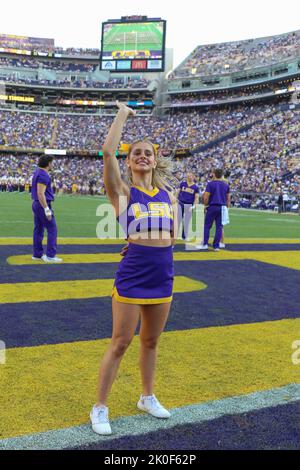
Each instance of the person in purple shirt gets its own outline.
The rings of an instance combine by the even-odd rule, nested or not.
[[[196,246],[197,249],[208,249],[208,245],[210,230],[215,221],[216,227],[216,231],[213,243],[214,251],[219,251],[219,246],[222,236],[222,206],[230,207],[230,194],[229,185],[223,180],[223,172],[220,168],[213,170],[213,180],[208,182],[206,188],[203,198],[204,205],[207,207],[206,212],[204,228],[204,237],[203,244]]]
[[[179,205],[178,210],[178,223],[182,222],[182,239],[186,240],[185,239],[188,234],[188,230],[192,214],[192,207],[199,203],[199,188],[197,184],[195,184],[195,178],[193,173],[189,172],[187,175],[187,180],[182,181],[180,184],[178,196]]]
[[[51,205],[54,200],[54,196],[51,184],[51,178],[49,174],[52,165],[53,157],[44,155],[39,158],[38,164],[38,168],[36,169],[32,179],[32,185],[31,196],[33,201],[32,204],[32,209],[34,216],[33,247],[33,260],[42,260],[45,262],[54,263],[58,263],[62,261],[61,259],[56,257],[57,245],[57,227],[53,211]],[[44,230],[47,230],[47,247],[46,256],[43,252],[43,244]]]

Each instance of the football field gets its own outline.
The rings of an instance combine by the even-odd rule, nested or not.
[[[106,33],[104,33],[103,48],[103,52],[126,51],[146,51],[144,50],[154,51],[161,50],[163,46],[163,33],[161,23],[145,23],[139,24],[137,23],[133,25],[121,24],[115,25]]]
[[[237,239],[239,238],[246,239],[276,239],[280,238],[295,239],[300,239],[300,217],[293,214],[279,214],[271,212],[246,210],[230,208],[231,224],[225,227],[226,237]],[[58,227],[58,237],[86,237],[91,238],[96,237],[96,231],[97,223],[101,220],[101,216],[97,216],[97,208],[103,204],[109,203],[105,197],[97,196],[74,196],[66,195],[61,197],[57,197],[53,206]],[[32,237],[33,221],[30,196],[26,193],[0,193],[0,237]]]
[[[174,297],[168,322],[160,342],[155,394],[172,413],[170,420],[158,420],[142,413],[135,407],[140,393],[140,379],[138,366],[139,340],[136,336],[123,361],[109,400],[110,414],[113,433],[110,437],[93,434],[89,424],[89,412],[95,398],[99,362],[108,344],[111,333],[111,291],[124,240],[96,239],[96,229],[108,201],[102,197],[67,196],[57,197],[54,208],[59,234],[59,254],[63,259],[62,265],[50,265],[32,261],[31,243],[33,220],[29,195],[0,193],[0,340],[6,345],[5,360],[0,354],[0,449],[227,449],[299,449],[300,435],[300,367],[293,346],[300,338],[300,216],[234,209],[230,210],[231,224],[225,228],[226,248],[218,252],[185,251],[182,243],[177,244],[174,251],[175,270]]]

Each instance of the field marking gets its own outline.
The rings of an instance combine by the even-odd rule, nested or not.
[[[88,237],[58,237],[57,244],[66,245],[105,245],[109,244],[116,245],[123,245],[127,242],[123,239],[103,239]],[[31,237],[7,237],[1,238],[0,236],[0,245],[32,245],[33,241]],[[46,243],[46,236],[44,240]],[[300,238],[299,241],[300,244]]]
[[[300,270],[300,250],[280,251],[231,251],[227,249],[218,252],[208,251],[192,251],[174,252],[173,257],[176,262],[185,261],[193,262],[198,261],[228,261],[252,260],[292,269]],[[122,258],[119,253],[82,253],[78,254],[62,254],[63,264],[74,264],[78,265],[82,264],[101,263],[118,263]],[[39,261],[33,261],[30,255],[15,255],[7,258],[8,265],[39,265],[45,267],[45,269],[51,269],[52,265]]]
[[[274,222],[287,223],[287,222],[298,223],[300,224],[300,218],[299,216],[299,220],[293,220],[286,217],[284,218],[279,217],[277,218],[267,218],[263,219],[266,220]],[[244,214],[230,213],[230,217],[239,217],[248,218],[257,218],[257,216],[255,215],[248,215]]]
[[[274,221],[283,223],[286,224],[284,223],[289,223],[300,224],[300,217],[299,220],[295,220],[287,219],[284,220],[282,218],[281,220],[273,218],[267,218],[266,220],[270,221]]]
[[[276,211],[272,210],[266,210],[254,209],[240,208],[236,207],[232,207],[229,209],[231,214],[232,211],[242,211],[251,213],[252,212],[263,214],[267,214],[280,215],[280,217],[292,216],[296,216],[299,214],[296,212],[284,212],[280,214]]]
[[[238,214],[236,214],[238,213],[230,213],[230,217],[240,217],[253,218],[257,218],[257,216],[255,215]]]
[[[234,415],[256,411],[271,407],[276,407],[291,403],[299,402],[300,390],[300,384],[291,384],[283,387],[217,400],[186,406],[171,409],[171,418],[167,420],[159,420],[146,415],[138,415],[118,418],[111,421],[113,434],[109,436],[101,436],[94,433],[91,428],[90,424],[86,424],[67,428],[0,440],[0,450],[50,450],[70,448],[110,441],[128,436],[139,436],[162,430],[172,429],[173,427],[206,422],[218,419],[223,416]]]
[[[13,221],[7,221],[1,222],[1,225],[14,225],[17,223],[21,223],[24,225],[32,225],[33,227],[33,221],[15,220]],[[87,222],[83,221],[79,222],[73,222],[73,219],[70,218],[69,226],[78,225],[80,226],[85,225],[93,225],[95,226],[95,230],[96,232],[96,228],[98,221],[98,220],[94,222]],[[63,219],[66,220],[67,220],[67,218]],[[83,219],[84,221],[84,218]]]
[[[274,265],[292,269],[300,270],[300,251],[248,251],[237,251],[221,250],[216,253],[212,251],[206,252],[176,252],[174,254],[174,259],[177,261],[199,261],[203,260],[208,261],[216,261],[220,260],[224,261],[228,260],[232,261],[247,260],[251,260]]]
[[[102,239],[90,237],[58,237],[58,244],[65,245],[100,245],[102,244],[107,245],[111,244],[113,245],[117,244],[124,245],[126,242],[126,240],[121,238],[119,239],[110,239],[112,238]],[[225,244],[300,244],[300,238],[254,238],[226,237]],[[0,237],[0,245],[32,245],[32,237]],[[184,244],[184,240],[178,240],[175,244]]]
[[[80,299],[98,298],[111,296],[114,282],[114,279],[97,279],[93,280],[83,280],[61,281],[44,282],[20,283],[8,283],[0,284],[0,304],[32,302],[40,302],[61,300]],[[188,277],[182,276],[174,276],[174,293],[179,293],[194,292],[207,288],[206,284]]]

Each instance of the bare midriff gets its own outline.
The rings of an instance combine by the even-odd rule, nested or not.
[[[128,237],[127,241],[130,243],[146,246],[161,247],[166,247],[172,245],[172,241],[171,232],[164,230],[165,231],[160,231],[156,231],[146,232],[142,232],[138,234],[134,235]]]

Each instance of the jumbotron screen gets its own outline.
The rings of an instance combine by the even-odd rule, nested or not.
[[[165,44],[166,20],[149,20],[147,21],[113,22],[106,22],[102,24],[102,42],[100,62],[100,66],[101,70],[107,70],[114,73],[118,72],[122,73],[131,72],[152,72],[164,70],[165,52]]]

